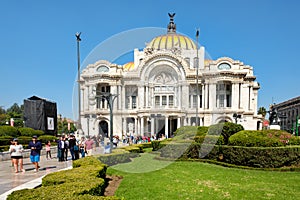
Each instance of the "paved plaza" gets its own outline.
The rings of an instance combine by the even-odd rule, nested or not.
[[[24,166],[25,172],[14,173],[14,167],[12,167],[10,160],[4,161],[0,161],[0,200],[5,200],[9,194],[16,190],[24,189],[25,188],[30,188],[28,189],[34,188],[38,186],[42,183],[42,178],[47,174],[61,170],[68,169],[72,169],[72,161],[69,156],[67,161],[63,162],[59,162],[55,155],[54,159],[48,160],[46,159],[45,155],[43,155],[39,164],[40,168],[39,172],[34,172],[34,165],[31,163],[29,158],[24,158]],[[97,148],[95,154],[99,154],[103,153],[103,148]]]

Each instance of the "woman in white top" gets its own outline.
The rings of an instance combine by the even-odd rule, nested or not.
[[[25,170],[23,168],[23,157],[22,153],[24,149],[23,150],[23,146],[18,143],[18,139],[16,138],[15,138],[12,145],[10,145],[9,152],[11,153],[11,157],[13,164],[14,162],[15,173],[18,173],[18,165],[20,165],[20,171],[25,172]]]

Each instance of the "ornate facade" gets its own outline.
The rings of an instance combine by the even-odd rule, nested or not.
[[[93,64],[88,65],[82,72],[80,77],[81,97],[81,118],[82,128],[85,134],[94,135],[100,134],[108,136],[110,128],[110,111],[108,103],[103,94],[114,94],[115,98],[113,105],[113,133],[120,136],[123,134],[149,136],[159,133],[164,134],[168,137],[172,136],[174,131],[181,126],[198,124],[204,126],[226,121],[241,123],[245,129],[253,130],[258,128],[261,117],[257,115],[257,102],[259,85],[255,80],[252,67],[241,62],[225,57],[214,60],[206,59],[204,46],[199,48],[190,38],[176,33],[176,26],[173,20],[174,14],[171,18],[165,35],[157,36],[150,41],[143,50],[134,49],[134,60],[124,65],[120,65],[101,60]],[[233,116],[238,116],[238,119]]]

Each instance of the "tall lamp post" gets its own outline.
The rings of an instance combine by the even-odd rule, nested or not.
[[[77,71],[78,75],[77,79],[78,85],[78,123],[77,132],[80,133],[81,129],[81,117],[80,119],[81,111],[81,107],[80,90],[80,50],[79,46],[81,39],[80,37],[81,33],[82,32],[78,32],[74,35],[76,36],[77,46],[77,56],[78,66]]]
[[[113,108],[114,100],[115,100],[117,96],[116,94],[112,94],[108,92],[101,92],[100,95],[101,98],[105,99],[108,103],[108,104],[110,111],[110,153],[112,152],[113,136]]]
[[[198,48],[198,43],[199,33],[199,29],[197,29],[196,34],[196,42],[197,42],[196,46],[197,50],[196,48],[197,52],[196,59],[196,126],[200,125],[199,124],[198,111],[199,102],[198,104],[199,100],[199,95],[198,80],[199,63]]]

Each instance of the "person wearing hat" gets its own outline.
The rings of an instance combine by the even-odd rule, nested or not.
[[[29,143],[28,149],[29,148],[31,149],[30,158],[31,162],[33,163],[35,167],[34,171],[37,172],[38,172],[39,168],[38,162],[40,161],[40,152],[42,148],[42,146],[41,142],[37,140],[37,136],[34,135],[32,138],[32,142],[31,140]]]
[[[23,151],[23,147],[22,145],[18,143],[18,139],[16,138],[14,138],[11,145],[10,146],[9,151],[11,154],[11,158],[14,165],[15,171],[15,173],[18,173],[18,165],[20,166],[20,170],[21,172],[25,172],[25,170],[23,168],[23,157],[22,153]]]

